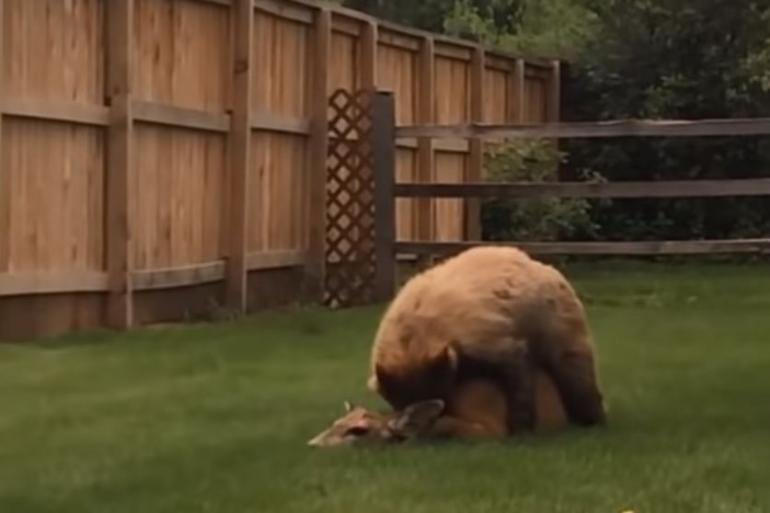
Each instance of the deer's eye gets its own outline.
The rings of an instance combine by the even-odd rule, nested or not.
[[[370,430],[366,427],[358,426],[353,426],[346,431],[346,435],[354,436],[358,437],[366,435],[369,431]]]

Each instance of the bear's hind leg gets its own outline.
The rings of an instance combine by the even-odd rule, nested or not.
[[[533,347],[537,347],[537,359],[552,378],[558,389],[570,419],[577,424],[586,426],[606,424],[606,412],[602,394],[600,390],[593,351],[586,338],[582,333],[570,333],[566,330],[553,330]]]
[[[525,343],[520,344],[502,344],[495,347],[505,347],[505,350],[480,352],[473,354],[461,353],[458,379],[473,378],[484,378],[492,380],[500,386],[505,393],[508,429],[513,433],[532,430],[535,423],[535,403],[534,390],[535,368]]]

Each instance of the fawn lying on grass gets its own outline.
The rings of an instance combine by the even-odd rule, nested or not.
[[[507,419],[507,402],[502,389],[492,381],[481,379],[465,381],[457,385],[447,403],[438,399],[419,402],[396,412],[381,413],[345,403],[346,413],[325,430],[308,442],[311,447],[326,447],[397,443],[415,439],[448,438],[471,439],[500,439],[508,436]],[[547,373],[539,369],[535,375],[535,432],[555,431],[567,425],[568,419],[561,399],[555,385]]]

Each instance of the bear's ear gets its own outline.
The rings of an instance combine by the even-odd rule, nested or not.
[[[442,374],[448,372],[454,375],[458,369],[459,361],[458,351],[456,349],[454,344],[448,344],[432,359],[431,368],[435,370],[438,373]]]
[[[453,373],[458,370],[459,360],[458,351],[456,347],[460,345],[455,342],[450,342],[452,343],[448,344],[444,351],[444,356],[447,366],[451,369]]]
[[[367,387],[370,391],[374,392],[378,392],[379,390],[379,385],[376,373],[372,373],[369,377],[367,381]]]

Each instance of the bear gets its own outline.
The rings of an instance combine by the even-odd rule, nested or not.
[[[583,305],[567,279],[554,267],[534,259],[520,249],[509,246],[481,245],[461,252],[411,277],[401,288],[383,313],[372,344],[367,386],[398,410],[418,402],[436,398],[446,400],[453,386],[464,378],[476,376],[495,379],[506,392],[509,429],[513,432],[532,429],[533,424],[533,369],[542,368],[552,377],[571,422],[584,426],[606,424],[606,410],[599,382],[592,337]]]

